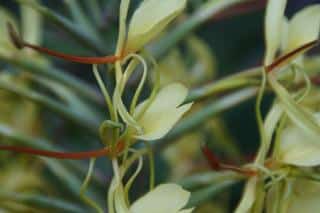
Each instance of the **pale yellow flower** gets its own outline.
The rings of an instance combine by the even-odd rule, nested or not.
[[[143,112],[142,111],[148,103],[148,99],[136,107],[135,116],[136,117],[138,116],[137,122],[141,127],[144,133],[135,135],[136,138],[144,140],[155,140],[161,138],[169,132],[180,118],[182,117],[184,113],[188,111],[192,105],[192,103],[181,105],[185,99],[188,93],[188,89],[179,83],[175,83],[168,85],[160,90],[148,108]]]
[[[145,195],[132,204],[130,208],[130,213],[187,213],[191,213],[193,210],[193,208],[183,210],[183,208],[187,203],[190,197],[190,192],[186,191],[180,186],[176,184],[163,184],[158,186],[153,190],[149,192]]]

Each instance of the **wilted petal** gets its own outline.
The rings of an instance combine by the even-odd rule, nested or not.
[[[313,5],[315,6],[310,6],[302,10],[295,15],[289,23],[288,32],[288,36],[287,47],[285,52],[288,52],[302,45],[317,39],[319,35],[320,27],[320,5]]]
[[[170,131],[177,121],[181,118],[184,113],[190,109],[192,103],[187,104],[180,106],[178,105],[182,104],[188,93],[187,88],[182,85],[183,84],[175,83],[167,86],[161,89],[153,101],[148,108],[139,119],[138,122],[142,128],[144,133],[141,135],[136,135],[135,137],[140,139],[147,140],[153,140],[158,139],[162,137]],[[136,116],[142,110],[147,102],[145,101],[137,107],[135,114]]]
[[[269,0],[267,6],[265,22],[265,29],[266,45],[266,49],[265,64],[267,65],[271,63],[272,63],[276,53],[280,46],[281,38],[282,40],[281,29],[283,21],[284,12],[287,0]]]
[[[183,213],[190,212],[190,210],[181,210],[188,202],[191,193],[185,190],[181,186],[174,184],[162,184],[157,187],[139,199],[131,206],[130,211],[132,213],[171,213],[177,213],[181,212]]]
[[[128,52],[134,52],[142,48],[142,47],[156,36],[177,16],[178,16],[185,7],[186,3],[186,0],[144,0],[140,6],[135,12],[131,20],[129,28],[127,45],[126,50]]]

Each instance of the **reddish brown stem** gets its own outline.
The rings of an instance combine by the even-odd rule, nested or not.
[[[219,170],[221,169],[220,165],[220,161],[219,160],[211,151],[208,147],[209,146],[202,146],[202,151],[206,158],[211,168],[215,170]]]
[[[109,148],[105,148],[91,151],[81,152],[72,152],[68,153],[64,152],[59,152],[43,150],[36,149],[28,147],[12,146],[8,146],[2,145],[1,147],[0,145],[0,150],[4,151],[8,151],[20,153],[33,155],[52,158],[61,159],[68,159],[79,160],[83,159],[96,158],[106,156],[112,154],[113,154]],[[123,150],[124,146],[123,142],[119,141],[116,146],[115,155]]]
[[[211,168],[215,170],[230,170],[235,172],[240,173],[247,176],[253,176],[257,174],[257,172],[252,170],[242,168],[237,166],[226,164],[221,163],[220,161],[208,147],[209,146],[203,146],[202,149],[203,154],[204,154]]]
[[[42,47],[31,44],[24,42],[22,46],[27,47],[42,53],[44,53],[48,55],[56,57],[69,61],[85,64],[102,64],[113,63],[115,62],[120,58],[116,56],[112,56],[94,57],[86,57],[71,55],[62,53],[55,51]]]
[[[95,158],[105,156],[109,154],[110,150],[106,148],[92,151],[82,152],[73,152],[69,153],[61,152],[57,152],[44,150],[40,150],[27,147],[11,146],[0,146],[0,150],[4,151],[8,151],[33,155],[52,158],[61,159],[78,159],[76,160],[82,159]]]
[[[57,51],[51,50],[50,49],[31,44],[27,42],[20,38],[18,34],[10,23],[8,23],[7,26],[10,37],[12,42],[17,48],[21,49],[25,47],[27,47],[36,51],[47,54],[48,55],[60,58],[69,61],[86,64],[101,64],[112,63],[116,62],[119,58],[118,56],[113,56],[93,57],[88,57],[78,56],[67,54],[61,53]]]

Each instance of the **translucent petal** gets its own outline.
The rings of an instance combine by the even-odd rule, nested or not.
[[[143,47],[147,43],[153,39],[160,32],[177,16],[182,12],[186,5],[186,0],[144,0],[140,6],[135,12],[131,20],[129,27],[128,37],[126,51],[129,52],[133,52],[137,51]]]
[[[320,5],[318,4],[319,5],[315,5],[307,7],[296,14],[289,22],[288,35],[287,47],[285,52],[288,52],[296,48],[314,40],[318,39],[320,28]]]
[[[281,33],[282,22],[285,8],[287,0],[269,0],[267,6],[265,22],[265,30],[266,44],[266,48],[265,65],[272,63],[276,53],[280,46],[280,43],[282,38]]]
[[[190,196],[190,192],[186,191],[180,186],[176,184],[162,184],[157,187],[139,199],[131,206],[130,211],[132,213],[165,213],[163,212],[170,213],[177,213],[186,205],[188,201]],[[181,212],[187,212],[185,210]]]
[[[182,104],[188,93],[188,89],[181,84],[175,83],[167,86],[159,91],[153,102],[152,102],[147,110],[146,110],[138,121],[139,124],[142,128],[144,133],[141,135],[136,135],[135,137],[140,139],[147,140],[153,140],[158,139],[162,137],[170,131],[175,124],[183,115],[186,112],[190,109],[192,103],[187,104],[180,106],[178,105]],[[135,114],[136,116],[142,110],[147,102],[145,101],[137,107]]]

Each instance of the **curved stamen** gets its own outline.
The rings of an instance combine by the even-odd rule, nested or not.
[[[61,53],[57,51],[51,50],[50,49],[31,44],[23,40],[14,29],[12,25],[9,23],[7,23],[7,26],[10,38],[13,44],[19,49],[21,49],[25,47],[30,48],[36,51],[47,54],[48,55],[56,57],[69,61],[86,64],[100,64],[113,63],[117,61],[120,57],[116,56],[112,56],[94,57],[88,57],[78,56],[67,54]]]

